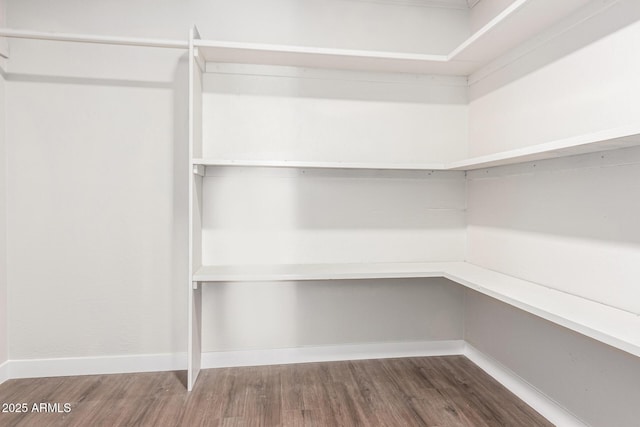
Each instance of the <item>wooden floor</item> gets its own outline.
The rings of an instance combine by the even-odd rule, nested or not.
[[[463,356],[448,356],[286,365],[202,370],[195,390],[189,393],[184,389],[185,372],[168,372],[11,380],[0,385],[0,404],[27,404],[28,413],[0,413],[0,426],[279,426],[509,426],[548,426],[552,425]],[[61,413],[32,412],[34,403],[38,409],[41,403],[50,403],[48,410],[60,409]],[[70,404],[70,412],[64,413],[64,403]]]

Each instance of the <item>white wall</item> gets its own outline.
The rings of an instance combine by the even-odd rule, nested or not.
[[[412,163],[436,163],[454,160],[465,156],[467,136],[467,84],[465,78],[383,74],[318,70],[298,70],[286,67],[227,66],[210,67],[216,72],[205,74],[203,104],[203,152],[206,157],[230,159],[308,160],[317,161]]]
[[[638,403],[640,399],[640,359],[574,332],[472,291],[466,291],[465,340],[480,351],[496,360],[574,414],[588,425],[595,427],[634,427],[638,425]]]
[[[159,66],[172,80],[154,81],[160,72],[150,74],[150,80],[138,80],[136,74],[127,79],[126,67],[114,67],[112,79],[103,69],[102,77],[37,76],[39,68],[28,69],[28,56],[32,51],[15,43],[12,47],[12,64],[19,64],[36,75],[10,72],[7,84],[7,143],[9,196],[8,201],[8,250],[10,298],[10,338],[12,359],[173,352],[184,348],[185,291],[179,285],[185,275],[186,227],[186,151],[184,117],[184,71],[178,61],[183,52],[163,52],[166,58],[157,58],[158,53],[134,52],[147,67]],[[67,55],[53,56],[46,59],[96,67],[72,49]],[[128,61],[121,51],[107,49],[101,52],[102,59]],[[47,45],[41,44],[35,49],[43,53]]]
[[[637,123],[637,112],[640,107],[640,81],[636,78],[640,71],[640,56],[632,54],[637,48],[636,41],[640,36],[640,2],[633,0],[621,0],[596,17],[588,18],[582,11],[575,14],[583,21],[547,43],[536,47],[536,42],[530,43],[530,48],[536,48],[525,55],[515,55],[516,61],[500,65],[499,70],[473,84],[470,89],[469,122],[469,151],[471,156],[481,155]],[[567,18],[567,22],[577,23],[578,19]]]
[[[7,166],[6,162],[5,121],[6,96],[5,91],[5,79],[4,75],[6,66],[4,59],[0,57],[0,365],[8,359],[8,317],[7,310],[8,306],[7,301],[7,274],[6,227],[7,226],[6,215],[7,208],[6,201],[6,197],[7,189],[6,184]],[[0,25],[4,25],[4,0],[0,0]],[[0,49],[3,49],[3,41],[0,39]]]
[[[374,280],[265,283],[236,283],[205,286],[203,290],[203,351],[278,348],[384,342],[460,340],[463,336],[464,314],[464,292],[462,288],[443,279],[399,279],[390,281]]]
[[[7,243],[6,239],[7,225],[6,217],[7,207],[7,191],[6,182],[7,166],[6,162],[5,125],[5,85],[4,78],[0,72],[0,365],[8,359],[8,310],[7,297],[8,292],[7,283]]]
[[[635,313],[640,315],[640,289],[637,278],[640,274],[640,234],[637,224],[640,213],[640,199],[634,196],[640,191],[640,148],[626,149],[494,169],[488,172],[483,170],[468,173],[468,260],[473,263]]]
[[[415,2],[343,0],[272,0],[267,2],[260,0],[170,0],[161,2],[145,0],[111,2],[63,0],[55,3],[45,0],[8,0],[11,27],[57,31],[186,39],[189,30],[194,24],[198,26],[203,37],[223,40],[380,50],[434,53],[448,53],[469,34],[468,23],[469,11],[458,7],[422,7]]]
[[[9,198],[8,221],[10,358],[20,359],[184,352],[186,347],[187,200],[186,65],[184,52],[146,49],[14,40],[7,87],[7,145]],[[117,2],[78,2],[69,0],[55,3],[43,1],[9,1],[9,27],[49,31],[185,38],[189,27],[197,22],[203,35],[223,39],[397,49],[401,45],[418,51],[436,44],[445,51],[466,35],[467,12],[456,9],[438,9],[342,0],[336,0],[331,13],[317,9],[320,2],[281,1],[281,8],[262,2]],[[204,322],[205,350],[382,341],[393,339],[460,339],[462,332],[460,319],[453,321],[462,308],[462,294],[437,282],[428,287],[408,283],[364,281],[319,289],[318,285],[266,284],[258,289],[276,297],[263,310],[245,311],[266,298],[249,285],[236,287],[229,298],[224,287],[206,288]],[[417,254],[419,239],[412,236],[409,226],[385,221],[372,224],[357,241],[360,247],[373,235],[371,252],[387,259],[393,251],[392,245],[410,243],[410,253]],[[389,311],[377,314],[376,320],[386,327],[371,328],[370,313],[361,314],[346,302],[315,312],[314,297],[328,291],[334,299],[354,302],[389,294],[400,285],[405,290]],[[461,257],[464,242],[463,207],[456,205],[459,213],[451,223],[438,224],[458,239],[441,257]],[[372,185],[381,181],[374,177],[360,184],[370,208],[381,209],[376,218],[399,214],[398,208],[378,205]],[[422,183],[399,196],[405,205],[419,209],[429,207],[418,198]],[[325,201],[324,180],[285,179],[294,185],[312,183]],[[441,27],[457,36],[448,40],[418,35]],[[422,212],[404,213],[395,219],[409,220],[412,228],[423,224]],[[367,9],[372,15],[362,22],[377,22],[378,32],[352,23]],[[297,199],[296,212],[309,212],[317,201]],[[342,242],[349,242],[344,224],[333,224]],[[331,217],[318,219],[318,227],[331,226]],[[221,327],[219,304],[225,301],[226,312]],[[386,194],[400,186],[401,177],[384,190]],[[321,332],[316,325],[328,318],[332,319]],[[277,239],[275,249],[262,254],[282,254]],[[313,222],[307,228],[312,235],[320,235]],[[346,189],[343,198],[357,192],[357,186]],[[348,328],[331,323],[340,319],[348,321]],[[405,100],[405,108],[412,109],[417,100]],[[292,335],[291,325],[299,325],[300,334]],[[344,182],[358,183],[363,180],[342,177]],[[381,102],[378,107],[388,108],[395,101]],[[426,301],[426,305],[412,306],[413,301]],[[243,296],[244,305],[232,296]],[[272,312],[282,313],[270,321]],[[448,306],[450,315],[439,310]],[[249,322],[255,329],[247,333]],[[282,211],[291,213],[289,204]]]
[[[463,172],[452,173],[252,168],[209,168],[203,185],[202,264],[236,264],[440,261],[463,259],[465,246],[465,181]],[[294,69],[279,67],[217,66],[205,79],[203,102],[203,156],[226,159],[249,159],[405,163],[446,161],[462,156],[466,147],[466,81],[460,79]],[[203,292],[203,351],[226,349],[288,347],[373,342],[450,340],[462,337],[462,308],[462,294],[459,288],[441,280],[402,281],[362,280],[337,282],[230,284],[206,286]]]
[[[214,171],[204,181],[203,238],[203,264],[329,263],[450,261],[463,260],[465,245],[465,183],[463,173],[394,172],[364,171],[251,169],[226,168]]]

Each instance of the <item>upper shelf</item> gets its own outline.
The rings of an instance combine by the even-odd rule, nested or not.
[[[462,160],[448,163],[376,163],[276,160],[234,160],[197,158],[192,160],[193,165],[208,166],[278,167],[338,169],[367,169],[390,170],[427,170],[431,171],[446,170],[472,170],[518,163],[556,158],[602,151],[625,148],[640,145],[640,124],[586,134],[535,145]]]
[[[226,42],[206,40],[195,40],[194,45],[198,48],[198,52],[206,61],[232,63],[288,66],[310,68],[322,68],[367,71],[412,73],[419,74],[439,74],[466,75],[472,66],[468,64],[448,61],[448,55],[436,55],[358,50],[335,49],[327,48],[231,42]]]
[[[454,49],[448,54],[429,54],[340,49],[313,47],[231,42],[195,39],[194,45],[205,61],[232,63],[239,63],[367,71],[457,75],[468,75],[540,32],[571,12],[586,4],[588,0],[517,0]]]

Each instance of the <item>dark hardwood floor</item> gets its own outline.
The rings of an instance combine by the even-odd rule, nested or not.
[[[548,426],[552,425],[463,356],[448,356],[337,362],[202,370],[195,389],[189,394],[184,387],[186,373],[182,372],[145,373],[11,380],[0,385],[0,404],[27,404],[28,413],[0,413],[0,426],[279,426],[494,426]],[[32,412],[34,403],[38,409],[59,410],[59,413]],[[70,404],[70,412],[65,413],[64,403]]]

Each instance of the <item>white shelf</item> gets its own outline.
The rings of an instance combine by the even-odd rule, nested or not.
[[[299,168],[343,169],[364,169],[399,170],[445,170],[445,165],[441,163],[421,164],[378,163],[346,162],[324,162],[277,160],[237,160],[207,159],[197,158],[192,161],[193,165],[210,166],[227,166],[250,167]]]
[[[556,158],[636,146],[640,144],[640,125],[634,125],[581,135],[526,147],[453,162],[445,165],[445,169],[456,170],[469,170],[540,160]]]
[[[640,316],[635,314],[547,287],[463,262],[450,264],[445,273],[445,277],[469,288],[579,333],[634,355],[640,357]]]
[[[419,74],[439,74],[466,75],[472,66],[464,63],[451,63],[447,55],[438,55],[341,49],[250,43],[230,42],[207,40],[194,40],[194,44],[205,61],[215,62],[286,66],[309,68],[321,68],[366,71],[414,73]]]
[[[448,54],[430,54],[323,48],[315,47],[231,42],[195,39],[194,44],[200,55],[205,61],[229,63],[243,63],[300,67],[429,74],[468,75],[480,68],[541,31],[579,7],[586,4],[587,0],[516,0],[502,12],[459,45]]]
[[[272,281],[290,281],[361,279],[441,277],[448,263],[363,263],[361,264],[318,264],[262,265],[204,266],[197,270],[193,277],[193,281],[204,282]]]
[[[572,295],[464,262],[444,262],[440,263],[391,263],[345,264],[280,265],[248,266],[202,266],[194,275],[193,280],[199,282],[299,281],[312,280],[423,278],[443,277],[476,291],[629,353],[640,357],[640,316],[577,296]]]
[[[471,170],[539,160],[549,159],[602,151],[626,148],[640,145],[640,125],[634,125],[607,130],[549,142],[522,148],[482,156],[448,163],[418,163],[410,164],[388,163],[323,162],[276,160],[241,160],[207,159],[197,158],[192,161],[193,165],[208,166],[278,167],[305,168],[347,169],[417,170],[427,170],[431,171],[446,170]]]

